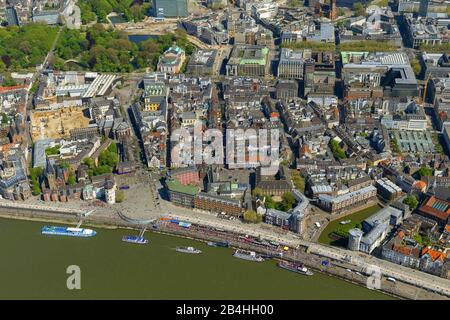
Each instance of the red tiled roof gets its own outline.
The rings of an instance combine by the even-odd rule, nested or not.
[[[11,90],[25,89],[28,87],[24,85],[20,85],[22,86],[10,86],[8,87],[0,86],[0,92],[11,91],[9,90],[13,91]]]
[[[430,256],[434,262],[435,261],[438,259],[444,262],[445,258],[446,258],[446,254],[443,252],[439,252],[441,251],[434,250],[430,248],[424,248],[422,251],[422,256],[426,254],[430,255]]]
[[[427,186],[426,182],[420,180],[416,181],[413,185],[413,187],[418,189],[421,190],[425,189]]]
[[[441,220],[446,221],[450,215],[450,202],[441,199],[437,199],[435,196],[431,196],[419,209],[419,211],[425,214],[433,216]],[[441,211],[433,207],[433,205],[438,201],[448,205],[447,210],[445,211]]]
[[[412,256],[410,255],[417,256],[418,258],[419,253],[419,249],[413,247],[401,245],[393,244],[392,249],[394,251],[402,254],[408,256]]]

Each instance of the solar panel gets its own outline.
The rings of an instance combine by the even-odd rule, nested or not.
[[[445,212],[447,210],[448,206],[447,204],[437,201],[431,206],[434,208],[440,211]]]

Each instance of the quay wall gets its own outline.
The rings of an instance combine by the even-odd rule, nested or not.
[[[222,232],[211,230],[207,232],[200,226],[193,226],[186,228],[167,222],[156,220],[149,229],[155,232],[195,239],[202,241],[228,241],[231,247],[252,250],[265,255],[279,256],[282,251],[282,259],[295,262],[300,262],[317,272],[324,273],[360,285],[366,286],[368,278],[362,269],[351,264],[325,257],[318,254],[309,252],[306,247],[301,247],[285,251],[281,248],[272,248],[268,246],[255,245],[242,240],[242,235],[237,234],[230,232]],[[55,210],[54,208],[13,206],[0,203],[0,217],[42,221],[47,221],[59,223],[64,222],[76,224],[79,220],[81,212],[74,210]],[[409,299],[448,299],[447,297],[409,284],[398,281],[394,283],[388,281],[382,277],[380,291],[400,298]],[[110,228],[131,228],[140,229],[143,225],[138,222],[126,221],[118,216],[115,218],[94,215],[83,218],[83,223]],[[323,266],[321,262],[325,260],[328,260],[328,266]]]

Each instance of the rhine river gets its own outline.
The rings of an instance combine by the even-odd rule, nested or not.
[[[272,260],[261,263],[240,260],[232,257],[233,249],[223,248],[212,248],[201,242],[154,233],[146,232],[146,237],[151,242],[147,245],[138,245],[121,242],[122,236],[130,234],[137,235],[137,231],[120,229],[112,230],[95,228],[97,236],[90,238],[76,238],[40,235],[40,229],[45,223],[16,220],[0,219],[0,299],[392,299],[389,296],[316,272],[314,276],[308,277],[279,269]],[[69,265],[78,265],[81,270],[81,290],[68,290],[66,284],[68,275],[65,271]],[[179,253],[174,250],[176,246],[190,246],[204,250],[199,256]]]

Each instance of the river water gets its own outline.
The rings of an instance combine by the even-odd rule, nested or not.
[[[121,242],[121,236],[131,234],[136,235],[138,231],[97,229],[97,236],[90,238],[76,238],[40,235],[40,229],[45,223],[5,219],[0,219],[0,299],[255,299],[390,299],[389,296],[316,272],[314,276],[308,277],[277,268],[274,261],[259,263],[240,260],[232,257],[232,249],[224,248],[212,248],[201,242],[165,235],[147,232],[146,237],[151,242],[147,245],[135,245]],[[69,265],[78,265],[81,271],[81,290],[68,290],[66,283],[69,276],[66,272]],[[179,253],[174,250],[176,246],[190,246],[203,250],[203,254],[193,255]]]

